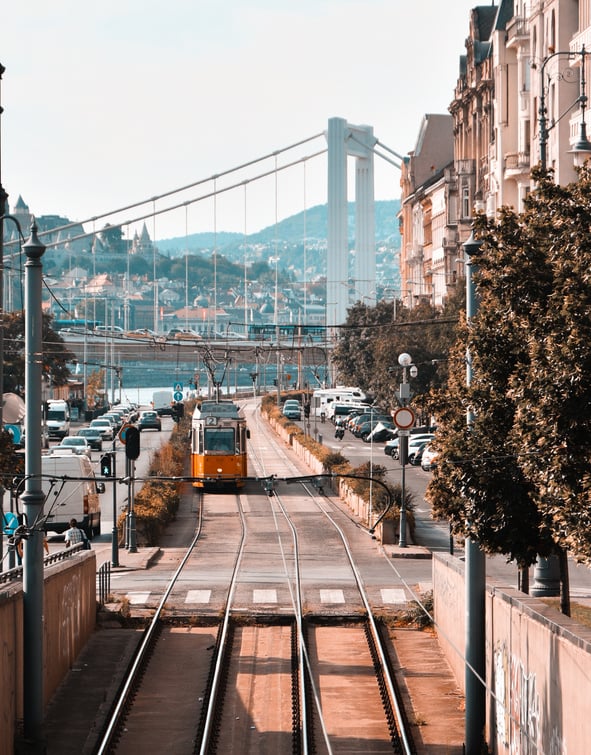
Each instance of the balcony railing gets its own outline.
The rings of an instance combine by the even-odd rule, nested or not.
[[[516,40],[521,39],[529,39],[529,24],[527,19],[523,17],[514,17],[507,26],[507,41],[509,45]]]
[[[526,152],[513,152],[505,154],[505,170],[528,170],[530,166],[530,151]]]

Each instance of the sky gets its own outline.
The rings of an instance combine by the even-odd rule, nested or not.
[[[329,118],[338,116],[355,125],[370,125],[379,141],[402,156],[414,148],[422,117],[427,113],[446,113],[453,96],[469,26],[469,10],[477,4],[467,0],[291,0],[169,0],[165,3],[148,0],[51,0],[5,3],[0,30],[0,63],[6,68],[0,83],[0,177],[11,211],[20,194],[34,215],[61,215],[85,223],[86,229],[121,223],[125,236],[145,224],[152,238],[159,239],[205,231],[252,233],[326,201],[327,167],[324,140]],[[375,157],[375,199],[398,199],[400,172],[391,163]],[[351,200],[354,164],[348,167]]]

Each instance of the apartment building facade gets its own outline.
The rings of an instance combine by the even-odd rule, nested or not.
[[[449,161],[448,128],[443,116],[429,115],[420,125],[417,147],[403,163],[401,183],[401,280],[408,283],[401,299],[409,306],[418,298],[428,297],[438,307],[463,276],[463,244],[469,236],[475,212],[482,211],[493,217],[503,205],[519,210],[532,187],[531,168],[539,163],[543,152],[557,183],[564,184],[576,180],[575,161],[570,151],[581,135],[581,124],[586,121],[586,107],[581,107],[582,71],[589,80],[588,49],[591,53],[591,0],[502,0],[497,5],[477,6],[470,11],[465,49],[459,60],[459,74],[449,107],[452,126],[452,157]],[[425,130],[441,128],[441,134],[430,134],[431,143],[441,143],[441,153],[428,156],[429,165],[441,174],[436,178],[418,167]],[[545,116],[545,131],[540,127]]]

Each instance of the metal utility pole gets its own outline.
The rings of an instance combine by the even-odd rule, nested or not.
[[[25,265],[25,340],[26,362],[25,366],[26,410],[25,465],[25,490],[21,498],[27,531],[27,538],[24,543],[23,576],[23,625],[24,629],[23,648],[23,703],[24,737],[33,747],[33,752],[43,752],[42,729],[44,708],[43,683],[43,547],[44,533],[42,523],[43,508],[45,497],[41,485],[42,465],[41,461],[42,385],[43,352],[42,331],[42,265],[41,260],[46,248],[37,238],[37,226],[33,223],[30,238],[23,247],[27,259]]]
[[[0,431],[3,430],[3,409],[4,355],[4,298],[3,294],[4,286],[4,259],[3,252],[4,230],[4,217],[6,210],[6,201],[8,197],[1,183],[1,129],[0,132]],[[4,527],[3,512],[4,514],[4,486],[0,479],[0,518],[2,521],[2,526],[0,526],[0,558],[3,558],[3,548],[2,531]],[[0,63],[0,83],[5,69]],[[0,98],[0,119],[3,111]],[[0,571],[2,562],[0,560]]]
[[[466,715],[465,720],[465,751],[467,755],[479,755],[483,751],[484,735],[486,719],[486,690],[482,680],[486,678],[485,657],[485,592],[486,582],[484,553],[477,542],[468,536],[465,541],[465,585],[466,619],[465,636],[466,642],[465,655],[466,659],[465,674]],[[463,246],[466,257],[466,315],[468,323],[477,312],[478,302],[473,281],[475,263],[471,257],[478,254],[481,244],[472,233]],[[468,348],[466,356],[466,383],[469,387],[473,377],[471,356]],[[467,415],[468,427],[473,423],[473,412],[469,407]]]
[[[3,419],[3,392],[4,370],[3,366],[4,362],[4,259],[4,217],[6,213],[6,203],[8,196],[3,187],[1,181],[2,172],[1,169],[1,127],[0,129],[0,429],[2,429]],[[4,66],[0,63],[0,84],[5,70]],[[3,488],[0,488],[0,506],[3,501]],[[3,112],[1,101],[1,89],[0,92],[0,119]]]

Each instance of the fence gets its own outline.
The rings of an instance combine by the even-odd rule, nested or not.
[[[110,594],[111,574],[111,566],[110,562],[104,562],[98,570],[96,574],[97,580],[97,596],[99,604],[102,606],[107,602],[107,599]]]

